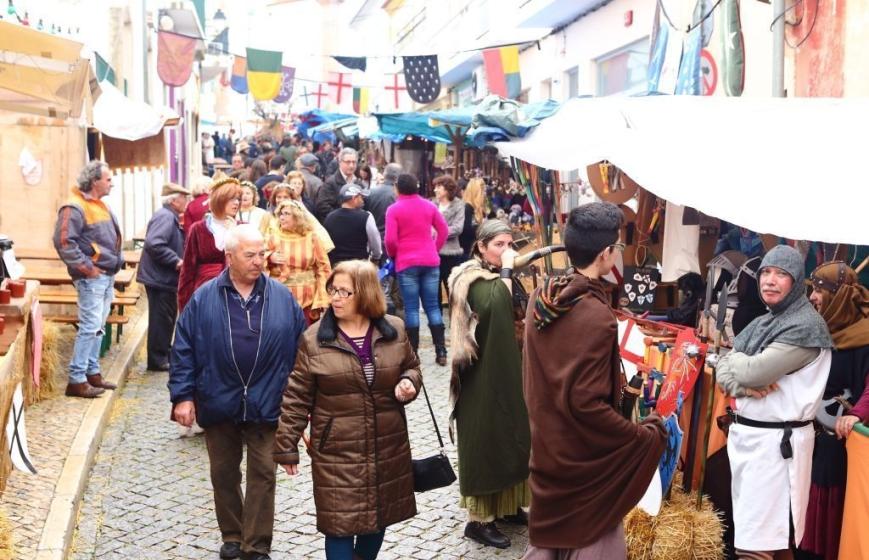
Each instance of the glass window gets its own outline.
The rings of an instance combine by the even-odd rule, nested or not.
[[[604,96],[618,94],[631,94],[645,91],[646,86],[649,51],[648,37],[597,60],[597,95]]]
[[[575,67],[567,71],[567,98],[577,97],[579,88],[579,82],[578,67]]]

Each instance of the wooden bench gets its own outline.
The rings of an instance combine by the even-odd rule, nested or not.
[[[78,315],[47,315],[43,318],[48,321],[77,325],[78,323]],[[115,314],[110,314],[106,320],[106,324],[117,325],[122,325],[128,323],[131,317]]]
[[[64,292],[62,293],[40,293],[38,299],[40,303],[49,304],[77,304],[78,297],[76,293],[70,292]],[[111,304],[114,307],[123,307],[136,305],[139,297],[138,295],[129,296],[125,294],[124,296],[115,295]]]

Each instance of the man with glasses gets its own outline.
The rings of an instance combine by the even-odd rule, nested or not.
[[[327,178],[317,195],[316,206],[316,216],[322,223],[330,213],[341,206],[340,195],[341,188],[346,184],[352,184],[356,183],[355,173],[358,162],[358,155],[356,150],[352,148],[343,148],[339,155],[338,171]]]
[[[205,431],[217,520],[222,536],[221,558],[268,559],[273,535],[276,466],[272,453],[282,394],[294,365],[298,341],[307,324],[301,309],[286,286],[262,273],[265,256],[263,237],[254,225],[243,224],[229,230],[224,241],[228,269],[199,288],[185,307],[179,319],[173,344],[169,388],[174,420],[189,428],[195,420]],[[247,449],[246,489],[242,495],[240,466],[245,445]]]
[[[635,506],[648,487],[665,447],[666,431],[660,417],[653,413],[638,426],[618,412],[625,378],[621,372],[616,320],[609,303],[609,292],[601,278],[610,271],[624,245],[618,241],[624,214],[614,204],[593,202],[571,210],[565,230],[564,243],[573,268],[566,276],[549,277],[530,297],[525,327],[523,366],[524,392],[531,428],[529,544],[524,559],[535,560],[559,557],[584,558],[626,558],[622,518]]]

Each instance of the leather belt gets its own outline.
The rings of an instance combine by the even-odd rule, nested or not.
[[[793,457],[793,452],[790,440],[792,435],[792,430],[812,424],[813,420],[797,421],[785,421],[781,422],[765,421],[756,420],[739,415],[728,406],[727,413],[734,423],[762,429],[780,429],[784,431],[780,446],[781,455],[785,459],[789,459]]]

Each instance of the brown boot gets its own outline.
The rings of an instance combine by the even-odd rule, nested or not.
[[[117,388],[116,384],[106,381],[102,378],[101,374],[97,373],[98,374],[90,374],[86,376],[88,382],[91,386],[108,390],[113,390]]]
[[[86,398],[93,398],[97,397],[106,391],[102,388],[91,386],[87,381],[82,383],[68,383],[65,393],[66,396]]]

